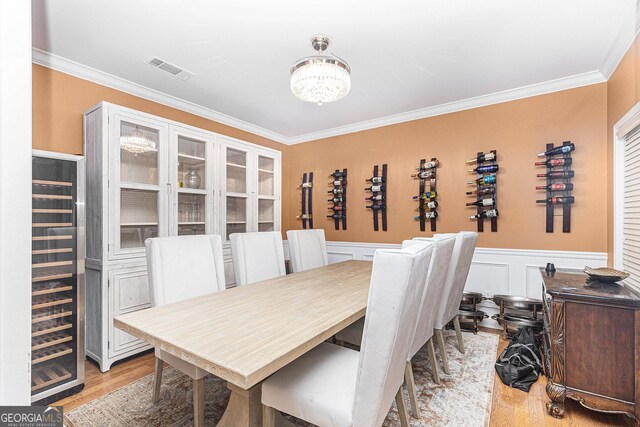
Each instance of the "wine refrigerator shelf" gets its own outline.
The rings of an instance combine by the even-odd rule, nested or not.
[[[337,169],[331,174],[332,180],[331,189],[327,192],[330,196],[329,203],[332,204],[327,208],[332,213],[326,217],[334,221],[335,230],[340,230],[341,226],[343,230],[347,230],[347,169]]]
[[[380,222],[383,231],[387,231],[387,164],[383,164],[382,167],[375,165],[373,169],[373,176],[365,181],[371,186],[364,189],[372,194],[367,200],[371,204],[365,207],[372,210],[373,225],[373,231],[380,231]]]
[[[301,220],[302,222],[303,229],[313,229],[312,200],[313,202],[313,180],[314,172],[305,173],[303,173],[301,185],[297,188],[301,189],[301,213],[297,218]]]
[[[572,192],[574,187],[572,181],[574,175],[573,166],[573,160],[571,154],[575,149],[575,145],[570,141],[564,141],[562,145],[556,146],[552,143],[546,144],[546,152],[539,154],[540,157],[544,156],[541,162],[537,162],[535,166],[546,166],[546,174],[538,174],[539,178],[546,178],[546,185],[543,186],[547,197],[543,200],[537,200],[538,203],[544,203],[546,207],[546,233],[554,233],[555,212],[557,207],[561,210],[562,222],[562,229],[563,233],[570,233],[571,229],[571,212],[574,199]],[[537,187],[538,191],[543,188]]]
[[[437,168],[439,164],[438,158],[431,158],[431,160],[421,159],[419,166],[415,169],[419,172],[411,176],[419,180],[419,191],[418,196],[413,197],[418,201],[419,205],[417,209],[418,215],[413,218],[419,221],[420,232],[426,231],[426,224],[428,220],[430,224],[430,231],[436,232],[436,220],[438,215],[437,210],[438,204],[437,200],[436,177]]]

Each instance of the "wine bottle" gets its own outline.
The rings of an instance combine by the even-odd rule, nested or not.
[[[471,191],[464,193],[467,195],[485,195],[494,194],[496,190],[492,187],[486,187],[478,190]]]
[[[330,173],[329,177],[332,177],[337,179],[342,177],[346,176],[346,172],[335,172],[331,174]]]
[[[491,218],[498,217],[498,211],[495,209],[491,209],[493,210],[484,211],[477,215],[470,216],[469,218],[472,219],[487,218]]]
[[[434,209],[438,207],[438,202],[435,200],[429,200],[424,204],[424,208],[425,207],[429,209]]]
[[[373,195],[369,197],[365,198],[365,200],[376,201],[384,200],[384,195],[382,194],[376,194],[378,195]]]
[[[310,214],[301,214],[303,215],[299,215],[295,218],[300,219],[312,219],[312,215]]]
[[[386,205],[372,205],[370,206],[365,206],[366,208],[371,209],[375,211],[376,210],[384,210],[386,209]]]
[[[426,162],[421,164],[421,166],[414,168],[417,170],[431,169],[436,167],[439,165],[439,161],[438,160],[434,160],[432,161]]]
[[[437,192],[435,191],[429,191],[416,196],[412,196],[413,199],[435,199],[437,196]]]
[[[495,184],[496,182],[496,174],[491,174],[493,175],[489,175],[481,177],[475,180],[468,181],[468,184],[476,184],[480,185],[489,184]]]
[[[385,187],[384,185],[372,185],[371,187],[365,188],[365,191],[377,192],[381,192],[384,191]]]
[[[331,215],[328,215],[327,218],[340,219],[342,219],[346,217],[345,215],[341,214],[335,214]]]
[[[432,219],[437,217],[438,216],[438,212],[434,211],[432,212],[425,212],[422,218],[428,219]],[[416,220],[420,220],[421,218],[421,216],[415,216],[414,219]]]
[[[575,150],[575,144],[571,143],[570,144],[556,147],[552,149],[542,153],[538,153],[538,157],[552,156],[567,153]]]
[[[431,171],[423,171],[416,174],[412,174],[411,177],[414,178],[427,179],[432,178],[434,177],[434,173]]]
[[[332,190],[328,191],[329,195],[330,193],[337,194],[343,194],[344,192],[344,188],[335,188]]]
[[[346,207],[341,205],[337,205],[333,206],[327,208],[330,210],[337,211],[342,211],[346,210]]]
[[[313,184],[312,182],[306,182],[301,184],[297,187],[298,189],[305,188],[312,188]]]
[[[493,206],[495,202],[496,201],[492,198],[485,198],[487,199],[482,199],[475,202],[467,203],[466,202],[466,206],[480,206],[484,207],[489,206]]]
[[[567,196],[563,197],[550,197],[546,199],[538,200],[536,200],[536,203],[542,203],[555,205],[558,204],[573,204],[575,200],[573,196]]]
[[[337,186],[341,186],[339,187],[346,185],[346,181],[340,180],[336,180],[332,182],[332,185]]]
[[[554,167],[559,166],[568,166],[572,164],[572,158],[560,158],[556,159],[549,159],[545,161],[534,162],[537,167],[538,166]]]
[[[551,171],[547,173],[541,174],[537,174],[537,177],[542,178],[573,178],[575,174],[576,173],[572,170],[568,170],[570,171]]]
[[[481,163],[487,161],[495,160],[496,156],[494,152],[487,152],[489,153],[484,153],[477,157],[478,158],[468,160],[464,163],[468,164]]]
[[[468,172],[474,172],[478,174],[478,175],[488,173],[493,173],[498,171],[499,169],[499,165],[495,164],[493,165],[481,165],[474,169],[468,169]]]
[[[544,190],[553,192],[558,191],[569,191],[573,190],[574,186],[572,183],[554,183],[556,184],[552,184],[544,186],[535,186],[536,190]]]
[[[335,197],[331,199],[328,199],[328,202],[339,203],[345,202],[343,201],[345,200],[341,197]]]
[[[376,176],[365,180],[368,182],[370,182],[376,184],[384,183],[386,181],[385,177],[380,176]]]

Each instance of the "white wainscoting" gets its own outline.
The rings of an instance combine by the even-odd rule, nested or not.
[[[554,263],[557,268],[576,268],[581,269],[585,266],[599,267],[607,265],[607,253],[591,252],[535,250],[476,248],[465,290],[479,292],[488,297],[498,294],[503,294],[541,298],[541,281],[539,268],[544,266],[549,262]],[[327,242],[327,249],[330,263],[348,260],[372,260],[376,248],[399,248],[400,244],[387,244],[344,242],[332,242]],[[491,316],[499,311],[497,307],[492,301],[484,301],[481,305],[481,309]],[[496,322],[489,318],[483,321],[482,326],[499,328]],[[285,240],[285,258],[289,258],[288,245]]]

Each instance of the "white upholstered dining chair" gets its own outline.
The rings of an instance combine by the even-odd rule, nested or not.
[[[180,301],[225,289],[223,255],[221,238],[217,235],[201,235],[197,236],[185,236],[150,238],[145,241],[151,300],[152,306],[159,306]],[[162,379],[163,361],[189,376],[193,383],[194,420],[195,426],[202,426],[204,422],[204,377],[209,373],[164,350],[156,348],[155,353],[156,358],[155,363],[153,402],[158,403]]]
[[[409,351],[421,295],[425,282],[432,251],[431,246],[416,246],[403,249],[380,249],[375,251],[362,344],[360,352],[325,342],[317,346],[264,381],[262,385],[263,426],[273,426],[278,415],[276,411],[282,411],[319,426],[381,426],[395,398],[402,426],[408,426],[408,421],[401,390],[405,361]]]
[[[249,233],[235,233],[230,235],[230,239],[236,284],[239,285],[244,285],[286,275],[282,237],[280,232],[251,232]]]
[[[445,294],[442,303],[439,308],[434,331],[440,350],[445,373],[450,373],[445,345],[442,331],[449,322],[453,321],[458,341],[459,352],[464,353],[464,344],[458,318],[459,305],[461,300],[473,257],[478,236],[477,232],[462,231],[455,234],[443,234],[446,235],[454,235],[456,240],[451,259],[445,287]]]
[[[326,246],[325,234],[323,229],[310,229],[308,230],[291,230],[287,231],[287,236],[292,268],[293,272],[299,272],[328,265],[328,258]]]

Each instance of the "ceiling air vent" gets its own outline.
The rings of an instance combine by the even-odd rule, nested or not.
[[[154,57],[146,61],[146,63],[154,67],[164,71],[170,74],[183,80],[187,80],[194,74],[175,65],[167,62],[157,57]]]

